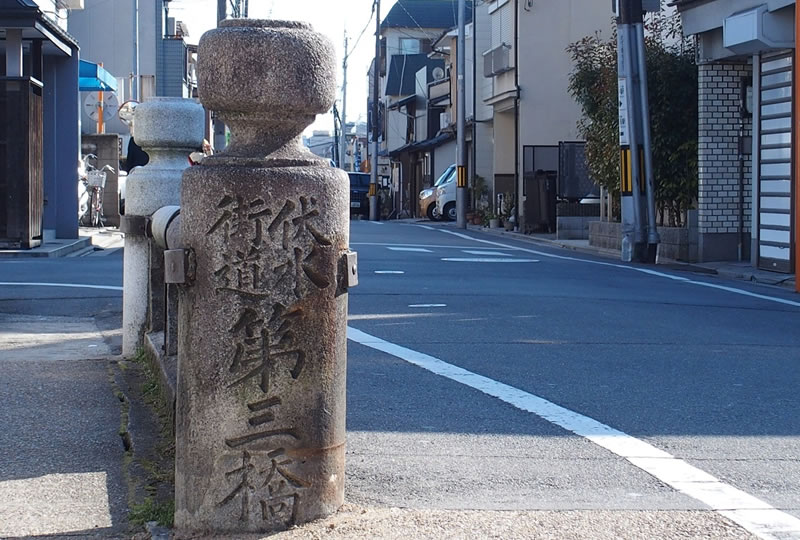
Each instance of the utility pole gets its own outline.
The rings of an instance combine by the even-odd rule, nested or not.
[[[220,118],[216,117],[214,120],[214,126],[213,147],[216,152],[224,149],[226,145],[226,129],[224,124]],[[227,18],[227,0],[217,0],[217,25],[219,28],[219,23]]]
[[[377,188],[378,182],[378,140],[380,131],[378,118],[379,110],[378,103],[379,99],[381,60],[380,40],[381,36],[380,29],[380,0],[375,0],[376,18],[375,51],[375,55],[373,75],[373,100],[372,104],[373,132],[371,170],[371,175],[369,193],[369,198],[370,210],[369,215],[371,221],[379,221],[378,194]]]
[[[248,18],[249,16],[249,0],[244,0],[243,16],[244,18]]]
[[[345,28],[344,35],[343,75],[342,97],[341,126],[342,130],[339,151],[341,161],[338,164],[339,168],[345,169],[347,141],[346,113],[347,101],[347,78],[348,48],[348,43],[347,34]]]
[[[459,0],[458,11],[457,65],[457,181],[456,200],[457,228],[466,229],[467,185],[465,123],[466,110],[465,95],[465,69],[466,64],[465,60],[466,52],[465,36],[466,0]]]
[[[139,37],[139,0],[133,0],[133,54],[133,80],[131,86],[131,95],[128,99],[140,101],[139,92],[139,84],[140,58],[138,45]]]
[[[621,176],[622,242],[622,260],[650,263],[655,262],[659,238],[656,225],[653,164],[652,159],[644,36],[642,0],[619,0],[618,27],[618,87],[619,109],[619,133],[621,156],[620,172]]]
[[[331,155],[332,159],[336,164],[337,167],[341,168],[340,155],[340,146],[339,144],[340,140],[341,122],[335,101],[333,105],[334,129],[334,143],[331,150],[332,150]]]
[[[217,24],[223,20],[227,17],[227,7],[226,0],[217,0]]]

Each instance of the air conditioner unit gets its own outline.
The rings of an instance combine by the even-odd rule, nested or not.
[[[62,9],[75,10],[84,10],[84,0],[57,0],[57,7]]]
[[[490,50],[483,53],[484,63],[484,77],[491,77],[513,69],[510,63],[511,59],[510,56],[511,46],[507,44],[504,43]]]

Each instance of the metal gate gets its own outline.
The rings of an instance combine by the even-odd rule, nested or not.
[[[793,272],[792,223],[792,189],[793,179],[792,156],[792,95],[793,61],[792,52],[780,52],[761,55],[760,104],[760,133],[758,223],[758,266],[763,269],[787,273]]]

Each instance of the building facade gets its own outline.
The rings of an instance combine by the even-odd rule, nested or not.
[[[0,163],[0,222],[0,243],[10,248],[19,238],[19,213],[29,213],[24,224],[30,234],[22,242],[22,247],[34,247],[50,237],[69,239],[78,237],[77,210],[77,170],[79,155],[79,48],[77,40],[66,32],[66,19],[76,10],[82,9],[82,1],[26,0],[0,0],[1,61],[5,68],[0,99],[7,104],[22,97],[19,107],[25,107],[25,114],[3,118],[0,137],[4,162]]]
[[[436,103],[429,109],[428,85],[446,79],[445,62],[441,55],[433,54],[433,44],[457,24],[457,0],[406,0],[394,5],[381,22],[381,64],[378,68],[380,94],[378,99],[380,132],[378,170],[394,216],[416,216],[418,211],[417,197],[420,190],[431,185],[437,174],[455,161],[455,144],[449,144],[450,157],[446,146],[434,152],[447,139],[453,139],[452,134],[444,136],[438,141],[432,142],[442,128],[442,102]],[[374,62],[369,74],[371,95],[375,69]],[[471,20],[472,2],[468,2],[467,13]]]
[[[700,259],[706,261],[748,259],[758,268],[785,273],[798,273],[797,174],[797,87],[795,37],[797,15],[794,0],[680,0],[675,2],[681,15],[685,34],[697,37],[699,77],[699,184],[698,210],[700,233]]]
[[[526,230],[526,201],[529,196],[526,184],[538,170],[554,173],[558,170],[558,146],[560,142],[578,140],[577,124],[582,112],[568,91],[569,77],[573,67],[567,46],[587,36],[599,33],[610,38],[613,24],[611,3],[592,0],[561,0],[557,2],[533,2],[525,0],[493,0],[486,3],[489,19],[488,30],[476,30],[484,44],[488,34],[490,46],[482,52],[484,80],[480,82],[484,104],[491,107],[494,144],[492,192],[512,195],[515,201],[515,219],[520,230]]]

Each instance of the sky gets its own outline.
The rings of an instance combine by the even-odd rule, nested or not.
[[[342,62],[344,51],[344,32],[348,35],[351,50],[348,60],[347,80],[347,121],[366,120],[367,96],[367,72],[374,53],[374,19],[367,25],[370,19],[373,0],[249,0],[249,18],[267,18],[297,20],[311,23],[316,31],[325,35],[334,42],[336,50],[336,62],[339,67],[337,81],[337,106],[341,108]],[[172,0],[170,4],[170,16],[186,23],[190,34],[186,41],[196,44],[204,32],[216,27],[216,0]],[[317,120],[306,134],[313,129],[332,130],[333,126],[332,114],[319,115]],[[397,0],[381,0],[381,17],[385,16]],[[365,27],[367,28],[354,50],[352,44]]]

